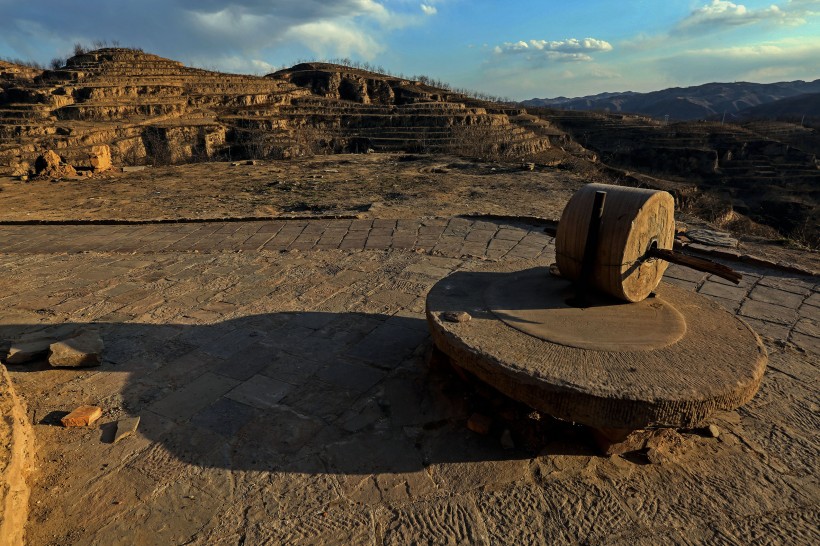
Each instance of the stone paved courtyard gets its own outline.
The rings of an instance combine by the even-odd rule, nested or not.
[[[43,362],[8,367],[15,387],[25,400],[36,433],[37,455],[27,531],[29,544],[499,544],[818,543],[818,364],[820,360],[820,286],[818,279],[732,263],[745,277],[739,286],[675,265],[665,279],[711,298],[748,322],[764,339],[771,358],[761,390],[748,405],[709,420],[722,430],[718,439],[687,431],[685,451],[676,462],[654,465],[635,457],[598,457],[585,429],[567,424],[535,454],[518,439],[515,449],[503,449],[497,429],[483,437],[464,428],[477,402],[469,387],[451,373],[424,365],[429,344],[424,314],[424,296],[433,284],[450,273],[491,260],[520,261],[523,267],[554,262],[554,241],[536,224],[430,217],[422,220],[325,220],[118,225],[0,226],[0,343],[59,322],[83,328],[95,322],[106,345],[101,368],[53,369]],[[58,416],[83,403],[104,408],[98,427],[62,429]],[[139,434],[112,444],[114,420],[139,414]]]

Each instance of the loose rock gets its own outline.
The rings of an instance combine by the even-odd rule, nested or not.
[[[665,464],[673,462],[677,459],[684,447],[685,439],[679,433],[672,429],[667,428],[656,431],[646,442],[647,452],[647,457],[652,464]]]
[[[730,248],[736,248],[738,245],[738,240],[728,233],[704,229],[690,229],[684,235],[695,242],[710,246],[714,246]]]
[[[97,406],[82,405],[77,408],[60,420],[65,427],[79,427],[91,425],[102,415],[102,409]]]
[[[15,342],[10,347],[6,360],[6,364],[22,364],[48,355],[50,345],[53,341],[53,337],[43,337],[41,338],[33,339]]]
[[[58,154],[52,150],[49,150],[35,160],[35,171],[37,176],[41,178],[58,178],[66,176],[76,176],[76,171],[71,165],[63,164],[62,160]]]
[[[124,438],[133,435],[136,431],[140,421],[140,417],[138,416],[121,419],[117,421],[117,427],[114,439],[115,444]]]
[[[94,172],[98,172],[107,170],[111,168],[111,155],[109,145],[99,145],[91,147],[90,158],[90,162]]]
[[[17,163],[12,165],[12,169],[11,176],[20,178],[28,176],[31,169],[30,164],[26,162]]]
[[[69,324],[60,324],[46,327],[23,335],[13,341],[8,353],[6,360],[6,364],[20,364],[34,360],[38,358],[47,356],[51,344],[62,339],[66,339],[75,335],[77,331],[76,326]]]
[[[97,332],[93,330],[87,330],[73,337],[54,343],[50,344],[49,365],[57,367],[78,367],[99,366],[101,363],[101,355],[104,345],[102,340]]]
[[[466,312],[463,311],[459,312],[445,312],[441,314],[441,319],[449,322],[462,323],[471,320],[471,315]]]
[[[718,426],[713,424],[711,424],[707,427],[707,431],[709,435],[713,438],[717,438],[720,434],[720,430]]]

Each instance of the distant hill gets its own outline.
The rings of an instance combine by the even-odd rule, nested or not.
[[[820,121],[820,93],[808,93],[745,109],[739,113],[741,118],[750,120],[759,119],[769,119],[790,120],[799,121],[805,119],[805,121]]]
[[[820,79],[811,82],[799,81],[762,84],[745,82],[725,83],[711,83],[685,88],[672,88],[646,93],[627,92],[619,93],[608,93],[576,98],[559,97],[552,99],[541,99],[535,98],[521,102],[523,107],[549,107],[570,110],[591,110],[643,114],[658,118],[662,118],[667,115],[674,120],[690,120],[714,118],[722,115],[734,116],[747,109],[803,95],[820,93]]]

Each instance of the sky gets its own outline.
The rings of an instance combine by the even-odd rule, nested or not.
[[[90,45],[97,40],[114,41],[202,68],[262,75],[303,60],[345,57],[409,76],[422,74],[464,88],[518,100],[562,96],[574,97],[614,91],[647,91],[712,82],[752,81],[763,82],[820,79],[820,0],[731,1],[719,0],[239,0],[231,2],[199,0],[0,0],[0,57],[34,60],[47,65],[52,58],[69,56],[76,42]]]

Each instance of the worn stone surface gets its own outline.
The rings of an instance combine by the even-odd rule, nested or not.
[[[427,318],[435,344],[459,365],[509,396],[556,417],[596,428],[638,429],[650,426],[694,426],[718,409],[733,409],[747,402],[758,389],[768,359],[764,347],[749,327],[713,302],[670,285],[658,286],[656,306],[666,305],[680,315],[684,333],[677,343],[630,344],[629,311],[652,300],[646,300],[632,307],[594,302],[587,308],[577,308],[556,298],[545,298],[533,289],[526,292],[535,300],[546,302],[545,317],[536,319],[534,314],[525,314],[527,326],[558,322],[577,321],[581,330],[591,324],[582,343],[574,339],[554,341],[557,337],[533,336],[518,326],[509,329],[507,316],[529,310],[530,301],[506,290],[493,291],[508,278],[521,279],[517,284],[527,286],[527,279],[543,279],[543,283],[557,286],[554,292],[562,294],[569,282],[548,276],[546,268],[528,267],[526,263],[494,264],[449,276],[432,288],[427,298]],[[440,320],[442,311],[467,308],[473,312],[473,320],[463,325]],[[596,304],[603,311],[606,320],[596,323]],[[614,307],[626,314],[609,318],[608,311]],[[506,322],[497,319],[501,313]]]
[[[481,222],[459,218],[393,219],[387,228],[370,220],[310,220],[121,226],[0,226],[0,291],[4,312],[0,318],[0,340],[15,340],[48,324],[97,325],[106,345],[103,366],[91,369],[53,368],[43,365],[9,368],[16,390],[25,399],[36,436],[38,471],[33,477],[27,544],[269,544],[410,543],[568,544],[749,543],[771,537],[795,543],[816,543],[817,496],[816,373],[811,317],[818,292],[817,280],[743,265],[744,282],[799,283],[812,293],[792,315],[749,319],[769,330],[770,365],[758,394],[738,411],[719,412],[709,421],[722,429],[719,439],[682,431],[688,447],[672,464],[650,464],[630,456],[600,457],[586,432],[567,423],[532,452],[523,444],[504,450],[497,435],[479,436],[463,426],[473,411],[496,415],[492,404],[470,394],[461,379],[441,365],[437,372],[424,367],[423,356],[429,344],[422,297],[439,279],[482,260],[461,257],[470,231],[498,227],[482,258],[506,260],[537,247],[536,264],[545,266],[554,261],[553,242],[536,226],[513,222]],[[102,443],[102,426],[63,430],[48,415],[76,405],[81,398],[106,407],[106,423],[140,414],[139,433],[115,444]],[[356,249],[318,250],[319,240],[336,231],[363,241]],[[287,252],[297,237],[307,230],[318,242],[299,253]],[[390,248],[401,229],[414,232],[414,249]],[[691,290],[707,288],[722,281],[698,274]],[[492,241],[514,241],[502,255]]]

